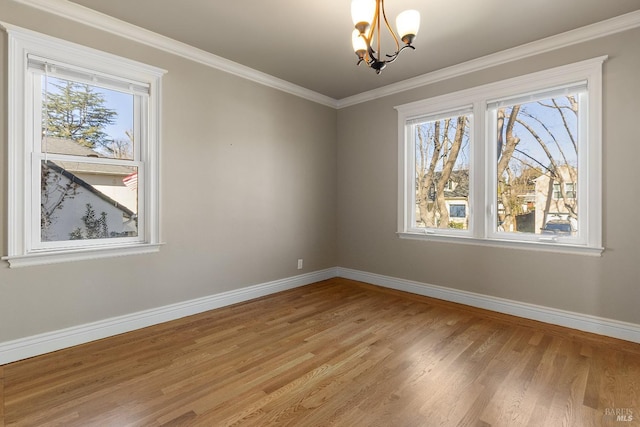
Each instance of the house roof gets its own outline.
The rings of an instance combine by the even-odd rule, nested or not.
[[[461,169],[459,170],[453,170],[449,178],[453,184],[452,188],[445,187],[444,194],[445,198],[450,199],[457,198],[464,199],[468,198],[469,192],[469,169]],[[435,198],[435,183],[439,182],[443,172],[435,172],[434,177],[434,182],[433,182],[429,192],[429,199],[433,201]]]
[[[111,205],[122,211],[125,217],[131,218],[137,215],[133,211],[100,191],[88,183],[62,167],[55,162],[47,161],[46,163],[47,167],[60,174],[74,183],[75,183]]]
[[[561,165],[559,166],[558,166],[557,170],[561,175],[565,177],[569,176],[570,173],[577,173],[577,168],[573,166],[569,165]],[[531,180],[534,182],[549,180],[551,178],[550,173],[542,173],[541,175]]]
[[[59,160],[55,160],[55,163],[67,171],[77,174],[86,174],[107,175],[126,176],[136,172],[136,168],[132,166],[99,164],[82,162],[82,160],[75,161]],[[54,154],[60,154],[88,158],[109,158],[89,147],[84,146],[70,139],[48,137],[43,140],[43,151]]]
[[[43,139],[42,150],[50,153],[70,155],[85,157],[95,157],[93,158],[103,157],[96,151],[89,147],[80,144],[71,139],[51,137],[47,137]]]

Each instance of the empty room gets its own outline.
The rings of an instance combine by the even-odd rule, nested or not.
[[[484,1],[446,0],[213,1],[197,0],[0,0],[0,426],[584,426],[640,426],[640,227],[634,212],[640,212],[640,138],[632,126],[640,117],[640,0]]]

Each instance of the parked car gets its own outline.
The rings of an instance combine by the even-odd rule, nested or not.
[[[551,234],[563,236],[571,235],[573,231],[572,225],[571,225],[570,221],[564,220],[551,220],[546,223],[542,229],[542,234]]]

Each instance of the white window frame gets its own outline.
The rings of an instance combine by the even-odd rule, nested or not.
[[[8,35],[8,254],[1,259],[8,261],[11,268],[24,266],[156,252],[160,249],[160,133],[161,79],[165,70],[1,22]],[[37,58],[68,66],[97,80],[132,87],[144,87],[148,94],[138,111],[146,116],[140,133],[138,158],[132,166],[138,166],[139,206],[139,232],[137,238],[114,238],[56,242],[40,242],[39,206],[40,180],[39,138],[34,135],[36,127],[40,126],[33,113],[40,110],[36,104],[40,99],[34,79],[35,73],[29,70],[29,58]],[[101,163],[105,160],[87,158],[87,163]]]
[[[401,237],[429,235],[471,237],[472,222],[473,218],[469,215],[469,228],[465,230],[450,228],[437,229],[430,227],[425,228],[414,226],[416,221],[415,214],[415,132],[411,132],[407,123],[416,121],[423,122],[428,122],[466,115],[469,122],[469,158],[474,159],[476,148],[474,144],[475,118],[472,104],[467,105],[454,95],[451,99],[446,100],[439,97],[424,101],[427,109],[419,108],[411,111],[416,113],[404,118],[400,131],[401,149],[399,157],[402,163],[400,169],[404,171],[401,180],[403,198],[399,208],[403,213],[398,215],[400,220],[399,227]],[[474,166],[470,163],[469,196],[468,205],[471,206],[471,199],[474,192],[472,176]]]
[[[582,254],[600,256],[603,250],[602,241],[602,68],[607,55],[575,63],[488,84],[395,107],[398,112],[398,236],[404,238],[566,253]],[[487,106],[494,100],[515,97],[586,82],[587,90],[585,97],[587,108],[581,109],[580,134],[578,181],[583,184],[577,186],[581,227],[584,231],[578,237],[558,238],[538,235],[524,236],[497,231],[497,201],[496,152],[492,130],[496,129]],[[465,231],[415,227],[415,193],[414,154],[415,146],[411,132],[411,123],[417,119],[465,109],[471,104],[473,118],[470,131],[469,205],[468,209],[469,229]]]

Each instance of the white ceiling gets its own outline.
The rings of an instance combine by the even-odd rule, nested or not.
[[[394,26],[396,14],[405,9],[418,9],[421,14],[421,29],[414,43],[416,50],[403,52],[395,63],[391,64],[379,75],[365,66],[355,67],[357,59],[351,47],[352,22],[350,15],[350,0],[326,0],[312,1],[290,0],[229,0],[72,0],[78,4],[209,52],[338,100],[440,69],[601,21],[640,9],[640,0],[387,0],[386,9],[389,20]]]

